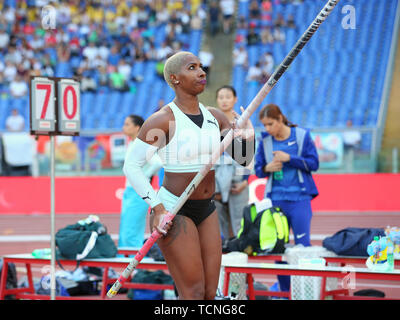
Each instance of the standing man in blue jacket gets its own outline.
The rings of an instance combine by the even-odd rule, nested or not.
[[[267,131],[262,133],[257,149],[255,161],[255,172],[258,178],[268,178],[264,197],[270,198],[274,206],[280,207],[287,217],[289,225],[293,232],[296,245],[301,244],[305,246],[310,246],[310,230],[312,214],[311,200],[319,194],[311,173],[318,170],[319,164],[317,150],[308,130],[299,127],[289,122],[278,106],[274,104],[268,104],[260,110],[259,118]],[[290,287],[289,277],[278,276],[281,291],[289,291]]]

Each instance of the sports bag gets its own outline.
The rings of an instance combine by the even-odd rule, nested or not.
[[[72,259],[80,261],[85,258],[106,258],[115,257],[117,253],[117,248],[114,242],[109,235],[105,226],[99,222],[98,216],[89,216],[87,219],[79,221],[75,224],[67,226],[57,231],[55,238],[57,249],[57,258]]]
[[[363,256],[368,257],[367,249],[368,245],[372,242],[375,236],[385,236],[384,228],[362,228],[350,227],[341,230],[337,232],[333,235],[324,239],[322,243],[323,247],[329,250],[334,252],[339,255],[350,256]]]
[[[245,252],[249,255],[272,253],[283,253],[285,250],[285,244],[289,242],[289,228],[287,218],[279,207],[274,206],[257,210],[257,206],[253,203],[246,206],[243,211],[243,217],[241,221],[241,227],[236,238],[231,239],[224,243],[223,248],[224,253],[235,251]]]

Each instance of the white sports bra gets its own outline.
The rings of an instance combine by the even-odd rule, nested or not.
[[[157,151],[166,172],[198,172],[204,165],[208,163],[213,152],[219,148],[220,144],[220,130],[218,122],[212,114],[199,102],[200,111],[203,115],[203,123],[201,128],[194,123],[186,114],[185,115],[173,101],[168,104],[171,109],[175,118],[175,132],[172,138],[167,145]]]

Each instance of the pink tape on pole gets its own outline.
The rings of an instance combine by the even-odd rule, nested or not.
[[[122,286],[124,284],[127,279],[128,278],[126,278],[121,275],[120,276],[118,279],[118,281]]]
[[[139,262],[144,258],[150,249],[161,235],[157,230],[154,230],[150,237],[147,240],[143,245],[142,247],[135,256],[135,260]],[[174,215],[169,212],[164,216],[161,227],[164,228],[165,225],[169,222],[173,220],[174,216]]]

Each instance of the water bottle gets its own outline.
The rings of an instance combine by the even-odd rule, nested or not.
[[[387,270],[390,271],[394,270],[394,246],[393,242],[389,239],[387,241]]]
[[[367,248],[367,252],[369,256],[375,256],[379,253],[380,249],[379,242],[379,237],[375,235],[373,241],[369,244]]]
[[[283,172],[281,169],[280,171],[274,172],[273,176],[275,180],[282,180],[283,178]]]
[[[398,259],[400,259],[400,228],[396,227],[391,227],[391,228],[388,226],[385,231],[386,234],[393,244],[393,248],[394,252],[393,255],[395,260]]]
[[[32,256],[38,259],[46,259],[51,258],[51,249],[49,248],[45,248],[43,249],[36,249],[32,252]]]

